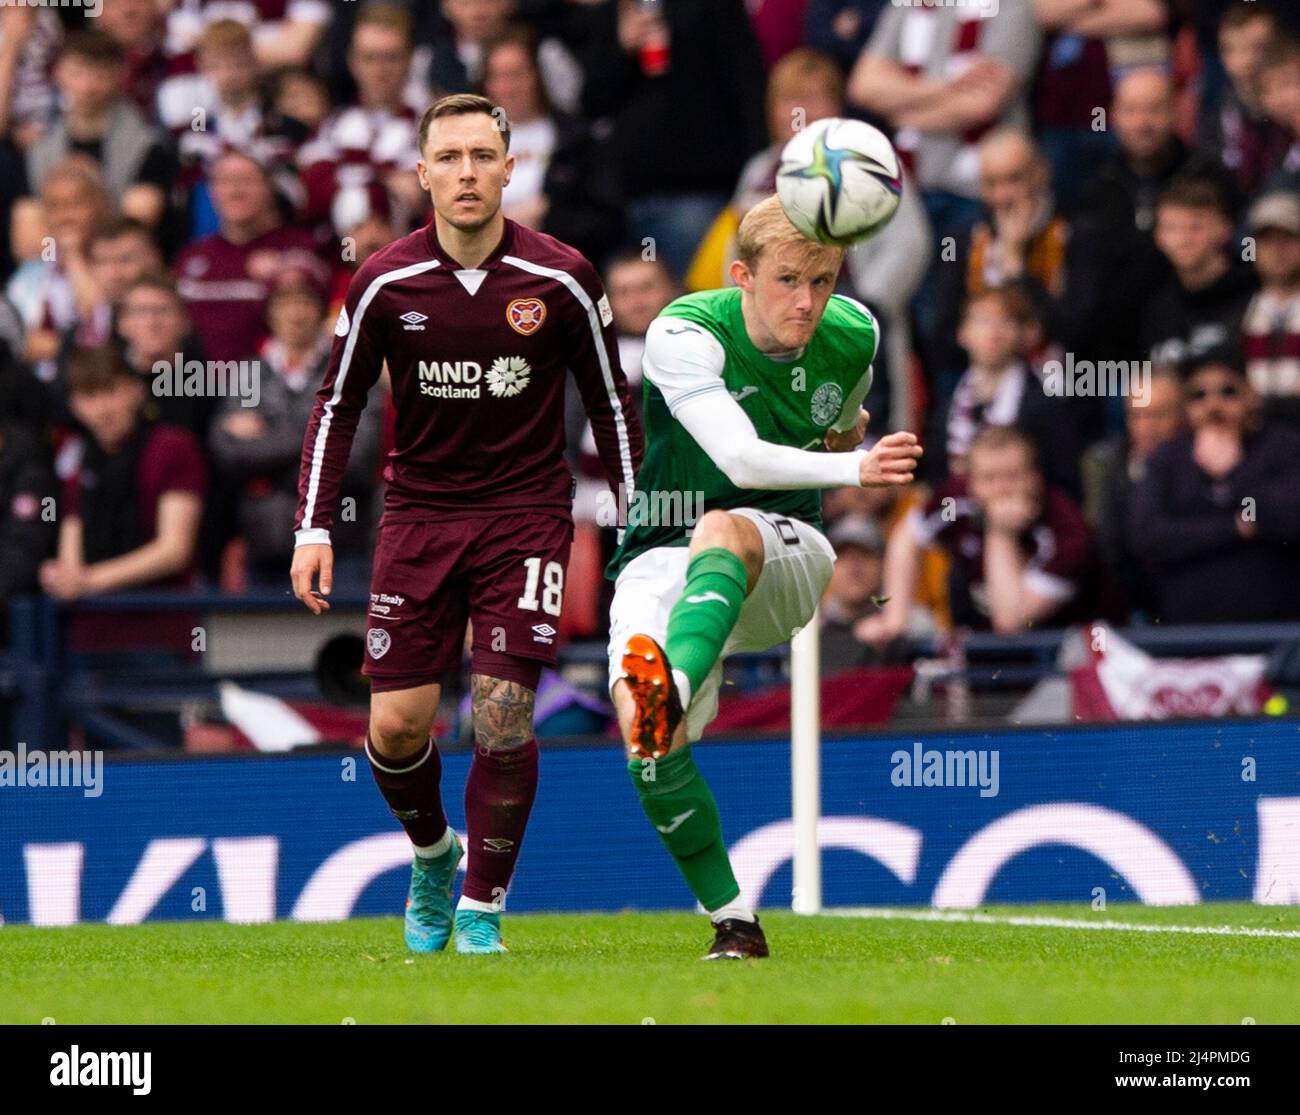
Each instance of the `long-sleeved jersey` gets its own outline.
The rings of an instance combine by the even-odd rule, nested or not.
[[[424,517],[430,511],[472,516],[526,507],[571,516],[572,480],[563,458],[565,372],[572,371],[591,422],[602,464],[612,488],[631,487],[641,453],[641,433],[620,364],[610,308],[595,269],[582,255],[553,238],[506,220],[501,243],[477,269],[463,269],[439,245],[433,223],[388,245],[365,262],[352,281],[337,322],[330,361],[303,443],[296,543],[326,542],[357,419],[385,361],[389,367],[396,417],[393,448],[384,473],[388,486],[386,512],[393,519]]]

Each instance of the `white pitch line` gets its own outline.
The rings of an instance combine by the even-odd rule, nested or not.
[[[1150,923],[1142,924],[1111,921],[1092,921],[1036,916],[1001,916],[959,911],[929,910],[914,911],[901,909],[862,907],[825,909],[820,912],[828,916],[840,917],[963,923],[1078,929],[1209,935],[1300,939],[1300,930],[1280,930],[1261,928],[1222,926],[1185,926]]]

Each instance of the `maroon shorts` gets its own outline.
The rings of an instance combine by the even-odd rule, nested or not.
[[[563,589],[573,535],[572,522],[555,515],[516,509],[498,516],[446,517],[433,513],[420,522],[393,521],[387,514],[380,524],[373,565],[364,672],[371,681],[372,693],[426,685],[461,667],[467,619],[473,624],[472,669],[477,674],[519,681],[535,689],[542,666],[555,666]]]

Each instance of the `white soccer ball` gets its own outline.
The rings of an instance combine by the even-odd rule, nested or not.
[[[791,137],[782,151],[776,179],[777,193],[788,219],[808,238],[827,244],[846,245],[874,235],[888,223],[898,206],[903,186],[898,158],[890,141],[881,131],[862,121],[829,117],[810,124]]]

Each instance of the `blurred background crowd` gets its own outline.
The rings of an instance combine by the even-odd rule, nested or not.
[[[417,120],[436,95],[473,89],[508,114],[517,169],[504,197],[507,216],[578,246],[605,277],[628,379],[639,385],[643,333],[679,292],[725,285],[739,218],[772,190],[779,151],[794,130],[825,116],[862,117],[892,136],[906,169],[902,205],[886,231],[848,252],[840,287],[875,311],[885,334],[870,398],[871,434],[913,428],[927,446],[922,484],[909,491],[826,492],[827,531],[840,557],[825,604],[827,668],[901,655],[911,639],[957,627],[1011,634],[1088,619],[1171,624],[1300,619],[1300,41],[1296,6],[1259,0],[969,0],[969,4],[856,0],[102,0],[94,6],[0,5],[0,601],[37,591],[67,602],[141,587],[213,586],[231,594],[287,586],[300,445],[348,278],[370,253],[430,219],[415,176]],[[568,640],[602,635],[608,589],[599,572],[614,535],[589,433],[575,399],[568,432],[579,523],[561,633]],[[342,587],[364,591],[392,410],[378,389],[358,433],[336,546]],[[257,399],[185,388],[187,368],[258,367]]]

